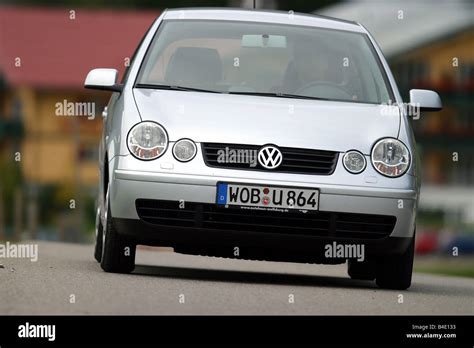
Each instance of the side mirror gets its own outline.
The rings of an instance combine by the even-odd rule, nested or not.
[[[437,92],[431,90],[415,89],[411,89],[410,92],[410,105],[413,107],[419,107],[421,111],[440,111],[442,108],[442,103],[440,97]]]
[[[104,90],[118,92],[122,92],[123,85],[117,83],[118,75],[118,71],[115,69],[101,68],[97,68],[99,69],[94,69],[89,72],[85,80],[84,87],[89,89]]]

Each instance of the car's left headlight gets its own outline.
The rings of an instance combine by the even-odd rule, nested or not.
[[[129,150],[132,155],[141,160],[153,160],[163,155],[167,148],[168,144],[168,137],[164,128],[157,123],[150,121],[144,121],[133,126],[129,132],[127,138],[127,145]]]
[[[378,141],[373,147],[371,155],[372,164],[377,171],[383,175],[390,177],[398,177],[404,174],[408,169],[410,165],[410,154],[408,148],[399,140],[392,138],[385,138]]]

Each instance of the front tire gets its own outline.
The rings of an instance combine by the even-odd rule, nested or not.
[[[367,259],[361,262],[360,262],[355,259],[348,259],[348,273],[351,278],[352,279],[365,280],[369,280],[373,281],[376,277],[376,266],[374,260]]]
[[[405,290],[410,287],[411,283],[413,267],[414,255],[415,236],[414,234],[408,248],[403,254],[380,258],[377,264],[376,277],[376,284],[381,288],[401,290]]]
[[[107,192],[106,201],[106,206],[105,227],[103,230],[103,244],[101,260],[101,267],[104,271],[114,273],[131,273],[135,267],[135,263],[136,245],[133,240],[124,236],[118,234],[117,230],[113,227],[112,218],[109,201],[109,192]]]
[[[101,210],[97,209],[96,222],[96,240],[95,244],[94,257],[99,264],[101,261],[102,256],[103,238],[103,227],[100,216],[100,211]]]

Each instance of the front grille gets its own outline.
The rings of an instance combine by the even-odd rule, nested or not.
[[[282,164],[277,168],[270,171],[277,172],[322,175],[329,175],[334,172],[338,158],[338,152],[297,148],[279,147],[279,150],[282,152],[283,158]],[[244,152],[247,150],[255,151],[252,153],[257,153],[262,146],[256,145],[233,144],[213,143],[202,143],[202,149],[204,160],[207,166],[222,168],[246,170],[252,170],[269,171],[257,163],[253,168],[249,163],[233,163],[231,156],[224,162],[219,160],[219,154],[225,153],[227,147],[228,149],[228,154],[231,150]]]
[[[272,211],[239,209],[240,208],[222,208],[212,204],[185,202],[184,206],[180,207],[180,202],[160,200],[138,199],[136,205],[138,216],[144,221],[155,225],[224,230],[302,235],[329,237],[375,239],[387,237],[392,231],[396,222],[396,217],[392,216],[365,214],[326,212],[303,213],[290,211],[285,213]]]

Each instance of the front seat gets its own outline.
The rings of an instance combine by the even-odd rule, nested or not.
[[[197,47],[179,47],[171,57],[166,70],[165,80],[168,84],[172,85],[208,89],[215,89],[217,83],[222,80],[222,62],[216,49]]]

